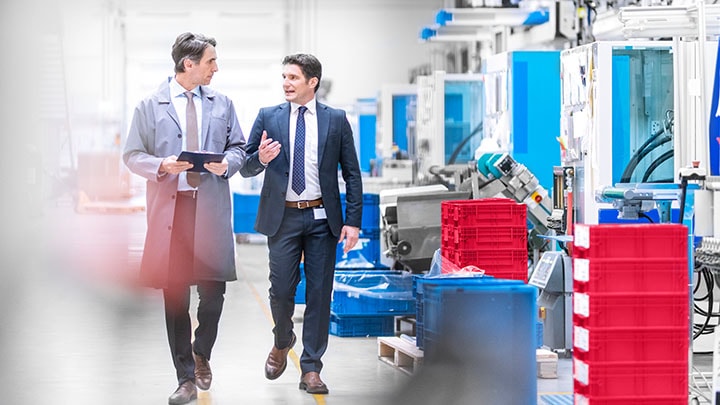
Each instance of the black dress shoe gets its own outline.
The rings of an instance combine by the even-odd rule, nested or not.
[[[265,364],[265,375],[267,379],[273,380],[279,378],[285,370],[287,366],[287,357],[289,350],[293,347],[296,342],[296,335],[293,333],[290,344],[285,349],[279,349],[273,345]]]
[[[319,373],[315,372],[310,372],[303,374],[299,385],[299,389],[304,390],[308,393],[313,394],[328,394],[329,390],[325,384],[320,378]]]
[[[212,380],[212,374],[211,369],[209,365],[209,361],[203,356],[197,354],[193,352],[193,356],[195,363],[195,367],[194,371],[196,382],[197,387],[203,390],[209,390]]]
[[[170,396],[168,401],[169,405],[179,405],[186,404],[197,398],[197,392],[195,384],[189,380],[181,384],[171,396]]]

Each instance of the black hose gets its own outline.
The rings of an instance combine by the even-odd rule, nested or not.
[[[712,311],[714,302],[713,297],[714,281],[714,277],[710,270],[704,267],[700,269],[699,275],[702,276],[702,280],[705,281],[707,292],[705,296],[700,298],[694,298],[694,301],[702,301],[707,299],[708,303],[708,310],[701,313],[706,316],[703,324],[693,324],[693,340],[704,334],[709,334],[713,332],[716,325],[709,325],[713,315]],[[698,279],[698,286],[700,282]],[[696,308],[697,305],[693,304]]]
[[[440,175],[439,170],[440,170],[439,166],[435,165],[428,167],[428,172],[433,175],[433,176],[438,182],[452,191],[453,186]]]
[[[649,137],[645,141],[636,151],[626,167],[623,173],[623,178],[629,170],[631,173],[634,168],[631,171],[629,167],[630,165],[637,156],[640,153],[653,141],[660,135],[666,131],[664,127],[655,133],[654,133]]]
[[[461,149],[467,144],[472,137],[483,130],[483,123],[481,122],[469,135],[460,142],[454,150],[448,162],[448,165],[454,164],[457,157],[460,153]]]
[[[684,211],[685,207],[686,193],[688,182],[688,181],[684,176],[681,180],[681,188],[680,203],[678,219],[678,223],[681,224],[683,223]]]
[[[634,172],[637,166],[643,158],[657,148],[668,142],[672,141],[672,137],[668,135],[656,138],[655,137],[649,138],[655,140],[647,146],[642,149],[638,149],[638,150],[633,156],[627,166],[620,180],[620,183],[629,183]]]
[[[642,181],[643,183],[647,181],[655,170],[663,163],[669,159],[673,158],[674,154],[674,150],[671,149],[665,152],[654,161],[646,170],[643,176]]]
[[[639,212],[638,215],[640,217],[647,219],[650,223],[654,223],[653,219],[647,215],[647,214],[643,212]]]

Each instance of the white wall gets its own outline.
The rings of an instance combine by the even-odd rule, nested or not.
[[[133,108],[140,99],[156,88],[160,81],[173,73],[170,49],[175,37],[183,31],[201,32],[217,38],[219,70],[211,85],[234,100],[242,128],[248,131],[260,106],[283,102],[280,61],[285,54],[303,51],[316,54],[324,65],[324,79],[332,80],[332,89],[327,100],[333,106],[348,106],[360,97],[376,97],[383,83],[405,83],[411,68],[430,61],[429,45],[419,43],[418,34],[422,26],[429,24],[443,4],[442,0],[214,0],[200,2],[185,0],[106,0],[102,1],[80,0],[61,7],[61,32],[65,86],[67,90],[67,104],[75,152],[112,147],[115,135],[119,132],[124,140]]]
[[[327,101],[331,104],[340,105],[353,103],[357,98],[377,97],[382,84],[408,83],[409,69],[430,62],[430,45],[419,43],[419,33],[422,27],[431,23],[437,10],[443,7],[443,0],[317,0],[315,10],[306,10],[315,15],[313,26],[307,27],[306,31],[314,35],[312,44],[304,44],[310,52],[316,54],[323,64],[324,78],[332,80],[333,85]]]

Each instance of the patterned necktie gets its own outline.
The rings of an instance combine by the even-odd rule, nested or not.
[[[193,94],[190,90],[184,93],[188,100],[186,111],[186,123],[187,149],[190,151],[199,151],[197,116],[195,106],[193,99]],[[187,171],[187,181],[190,186],[196,189],[200,183],[200,173]]]
[[[307,109],[305,106],[300,106],[298,110],[298,114],[296,128],[296,132],[293,159],[293,167],[292,190],[299,195],[305,190],[305,177],[304,164],[305,144],[305,127],[304,114]]]

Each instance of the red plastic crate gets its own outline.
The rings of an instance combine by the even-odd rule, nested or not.
[[[688,376],[688,364],[679,362],[649,362],[587,363],[577,359],[573,359],[574,392],[592,398],[601,398],[624,397],[640,398],[645,396],[674,397],[684,395],[687,402]]]
[[[597,293],[589,294],[577,292],[573,293],[573,324],[586,328],[609,327],[683,327],[689,323],[689,297],[686,289],[685,293]]]
[[[519,204],[507,199],[480,199],[476,200],[450,200],[441,202],[441,226],[451,225],[464,226],[527,226],[527,207],[523,204]]]
[[[513,227],[499,226],[456,226],[448,225],[442,227],[443,243],[458,249],[522,249],[527,248],[527,225]]]
[[[643,258],[679,258],[688,256],[688,230],[684,225],[676,224],[644,224],[628,225],[606,224],[595,225],[577,224],[574,229],[573,250],[573,257],[598,258],[628,258],[632,257]]]
[[[521,270],[527,272],[528,264],[528,256],[527,249],[491,249],[487,250],[453,249],[449,248],[441,252],[444,256],[460,267],[464,267],[470,265],[474,265],[489,271],[494,270],[506,272],[517,272]]]
[[[689,274],[687,256],[681,258],[653,259],[607,259],[593,258],[589,259],[579,258],[573,259],[573,267],[574,291],[591,293],[600,292],[604,293],[617,292],[671,292],[682,293],[688,290],[688,282]]]
[[[626,405],[630,404],[635,405],[687,405],[688,401],[688,394],[668,396],[641,396],[643,397],[633,396],[605,397],[589,396],[576,391],[574,395],[574,405]]]
[[[620,328],[616,327],[600,328],[585,328],[574,324],[573,329],[573,356],[585,362],[626,362],[635,361],[639,362],[652,361],[668,362],[675,361],[687,361],[689,342],[689,326],[679,327],[642,327]]]

